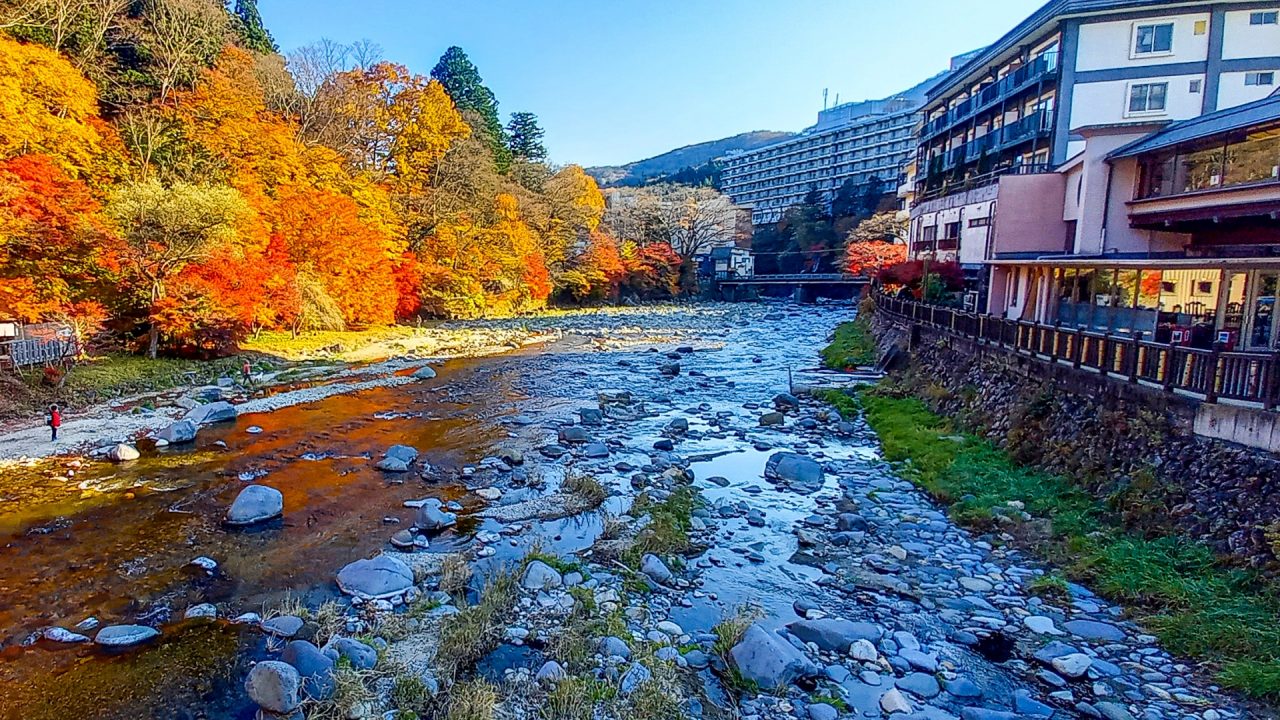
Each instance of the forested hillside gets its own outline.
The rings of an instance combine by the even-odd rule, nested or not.
[[[0,8],[0,320],[64,320],[82,333],[141,350],[209,354],[233,348],[237,339],[257,329],[340,329],[426,316],[459,318],[539,309],[571,278],[574,293],[608,296],[627,291],[663,296],[676,290],[671,269],[680,262],[669,249],[620,244],[599,227],[605,204],[596,183],[579,166],[549,167],[536,116],[522,111],[501,122],[498,101],[462,49],[451,46],[427,76],[383,58],[373,41],[345,45],[324,41],[282,55],[250,0],[7,0]]]

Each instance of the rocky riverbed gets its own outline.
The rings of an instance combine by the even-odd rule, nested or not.
[[[808,371],[832,327],[852,314],[849,306],[713,305],[684,308],[626,310],[482,324],[489,330],[536,329],[559,339],[547,348],[439,366],[439,374],[239,417],[205,432],[190,450],[149,452],[129,465],[84,467],[86,495],[33,496],[7,519],[0,588],[6,598],[0,668],[0,716],[18,718],[60,717],[92,708],[94,717],[338,717],[403,720],[416,716],[531,718],[910,718],[980,720],[1033,717],[1206,720],[1265,716],[1217,693],[1201,671],[1168,656],[1118,609],[1077,585],[1043,593],[1044,568],[993,538],[972,537],[882,461],[870,429],[789,388],[830,379]]]

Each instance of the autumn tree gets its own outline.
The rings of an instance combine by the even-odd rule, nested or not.
[[[483,82],[478,70],[459,46],[450,46],[431,71],[431,77],[442,84],[446,92],[460,110],[474,112],[479,119],[474,129],[479,134],[484,137],[500,172],[505,172],[510,165],[511,153],[506,144],[505,134],[498,115],[498,103],[494,94]]]
[[[661,184],[637,188],[624,188],[611,191],[613,196],[606,220],[613,233],[623,239],[642,243],[666,243],[686,260],[713,247],[734,242],[737,232],[737,209],[727,197],[711,188]]]
[[[107,206],[106,214],[114,223],[122,240],[121,253],[127,267],[139,280],[150,304],[151,322],[148,353],[154,359],[159,344],[160,326],[156,316],[165,297],[167,282],[191,264],[206,259],[219,247],[233,242],[238,237],[238,228],[248,217],[250,210],[238,193],[229,187],[203,186],[179,182],[167,187],[152,179],[118,186]]]
[[[118,156],[118,142],[110,128],[97,116],[97,94],[94,86],[64,58],[55,51],[38,45],[24,44],[0,36],[0,108],[0,160],[26,154],[44,154],[72,178],[87,178],[95,182],[104,181],[114,174]]]
[[[517,112],[512,114],[506,129],[508,145],[513,160],[528,162],[543,162],[546,158],[547,152],[543,143],[544,130],[540,127],[536,114],[528,112]]]
[[[67,54],[79,68],[86,69],[102,58],[109,32],[118,27],[132,0],[6,0],[0,3],[0,26],[20,37],[36,41]]]
[[[897,211],[886,211],[872,216],[862,221],[850,231],[847,237],[848,243],[857,242],[878,241],[894,243],[904,243],[908,236],[908,221]]]
[[[142,0],[140,45],[149,60],[149,69],[154,81],[157,96],[163,103],[175,88],[188,87],[193,84],[200,71],[211,64],[223,47],[231,31],[230,17],[223,6],[214,0]]]

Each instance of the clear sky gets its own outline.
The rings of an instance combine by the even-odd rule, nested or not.
[[[532,111],[540,117],[552,161],[586,165],[619,164],[648,157],[680,146],[754,130],[799,130],[815,122],[824,87],[844,101],[883,97],[906,88],[946,68],[950,57],[993,42],[1043,3],[1038,0],[523,0],[258,0],[266,23],[284,52],[324,37],[345,43],[367,38],[381,45],[387,58],[426,75],[448,45],[462,46],[499,100],[503,123],[513,111]]]

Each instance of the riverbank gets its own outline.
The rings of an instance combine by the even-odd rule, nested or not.
[[[897,375],[854,394],[830,393],[826,396],[848,417],[863,415],[880,439],[886,459],[899,464],[901,473],[947,506],[949,515],[964,526],[1030,552],[1061,568],[1039,585],[1044,596],[1068,596],[1068,583],[1081,583],[1120,603],[1173,654],[1196,660],[1225,687],[1271,702],[1280,697],[1280,586],[1257,573],[1241,569],[1192,538],[1131,527],[1132,509],[1125,497],[1097,498],[1090,494],[1087,482],[1017,464],[1007,453],[976,434],[961,419],[947,418],[932,411],[926,402],[937,386],[920,386],[917,377]],[[864,336],[851,342],[873,342],[869,325],[854,330]]]

